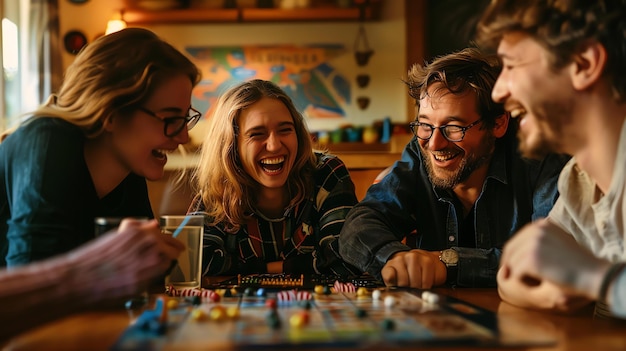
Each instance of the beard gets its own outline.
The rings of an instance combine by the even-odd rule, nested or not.
[[[434,187],[450,190],[468,179],[474,171],[489,162],[493,153],[495,142],[495,138],[492,133],[486,133],[480,144],[482,148],[464,156],[458,168],[452,171],[445,171],[445,176],[438,176],[431,158],[429,157],[424,157],[424,163],[429,178]],[[428,154],[426,149],[420,146],[424,155]]]
[[[537,112],[533,114],[534,121],[530,122],[535,124],[533,128],[535,133],[525,134],[522,129],[518,129],[517,135],[519,142],[519,149],[523,157],[538,159],[542,159],[548,154],[554,152],[564,152],[562,143],[565,139],[563,129],[572,124],[572,111],[573,101],[558,104],[554,103],[544,104]]]

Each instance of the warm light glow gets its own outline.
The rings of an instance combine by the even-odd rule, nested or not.
[[[119,13],[114,14],[114,16],[108,21],[107,26],[105,33],[105,35],[107,35],[118,31],[127,27],[127,25],[125,21],[124,21],[122,17],[123,15],[121,10]]]
[[[16,24],[5,18],[2,18],[2,52],[3,58],[2,63],[6,75],[11,76],[16,73],[19,67],[18,64],[19,60],[18,55],[19,50],[18,43],[18,32]]]

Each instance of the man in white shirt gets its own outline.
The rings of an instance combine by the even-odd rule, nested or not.
[[[512,116],[520,119],[520,150],[527,156],[540,155],[549,151],[573,155],[559,177],[560,197],[547,218],[525,226],[504,247],[497,279],[502,300],[524,307],[569,311],[595,300],[607,303],[611,314],[626,318],[626,252],[624,246],[626,207],[626,61],[626,0],[525,1],[511,0],[493,0],[478,25],[479,43],[496,48],[504,66],[492,91],[493,100],[503,103]]]

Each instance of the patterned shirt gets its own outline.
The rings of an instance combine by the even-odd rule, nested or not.
[[[357,202],[354,185],[347,169],[342,161],[334,155],[317,153],[318,163],[313,177],[315,190],[308,199],[286,210],[283,218],[270,219],[257,212],[251,214],[246,223],[238,232],[233,234],[225,232],[222,225],[210,226],[205,224],[203,246],[203,275],[224,275],[266,273],[266,263],[283,260],[283,269],[285,273],[320,273],[341,275],[345,276],[359,274],[358,270],[339,259],[337,239],[349,211]],[[206,215],[204,205],[198,195],[192,205],[190,213],[200,213]]]

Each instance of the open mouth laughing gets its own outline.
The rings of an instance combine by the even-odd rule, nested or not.
[[[260,160],[259,163],[261,167],[266,173],[270,173],[270,174],[279,172],[283,169],[285,162],[285,157],[283,156],[278,156],[280,157],[267,158]]]
[[[511,110],[510,112],[510,116],[513,118],[524,118],[522,117],[526,114],[526,110],[525,109],[520,107],[521,108],[516,108]]]
[[[167,154],[173,151],[174,150],[162,149],[153,149],[152,151],[152,155],[156,158],[160,160],[166,160],[167,158]]]
[[[459,154],[458,152],[444,151],[440,151],[438,152],[431,152],[431,155],[432,153],[434,159],[438,162],[445,162],[453,159]]]

